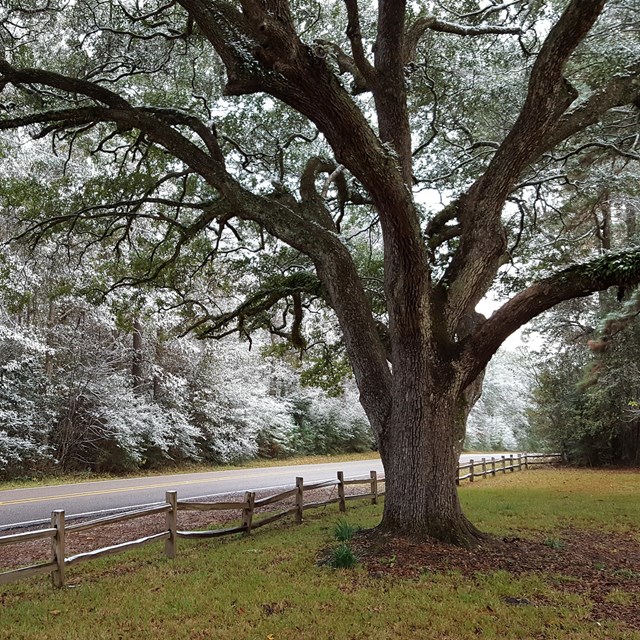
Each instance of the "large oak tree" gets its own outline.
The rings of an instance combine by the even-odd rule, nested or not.
[[[541,191],[576,156],[585,175],[595,153],[633,160],[640,94],[638,53],[630,47],[599,65],[597,59],[633,11],[621,1],[577,0],[560,3],[514,2],[460,3],[454,16],[430,3],[381,0],[374,6],[353,0],[314,3],[283,0],[77,0],[64,6],[56,0],[4,2],[1,26],[6,56],[0,60],[0,84],[4,97],[0,130],[31,130],[37,138],[49,137],[72,158],[79,148],[120,160],[130,173],[144,174],[133,189],[108,192],[94,185],[59,200],[69,211],[48,211],[26,229],[37,237],[59,226],[78,236],[99,223],[98,239],[131,240],[135,218],[145,218],[166,229],[149,253],[145,281],[157,278],[203,237],[241,236],[237,224],[245,224],[294,249],[301,257],[272,288],[260,290],[239,307],[195,323],[202,334],[219,334],[287,298],[293,325],[289,337],[300,344],[301,299],[307,294],[322,297],[336,316],[365,410],[378,439],[388,487],[381,526],[387,530],[472,545],[481,535],[461,512],[454,479],[466,418],[485,365],[510,333],[559,302],[613,286],[640,282],[640,251],[634,249],[563,267],[543,277],[524,279],[521,289],[487,320],[474,310],[524,239],[535,245],[537,225],[522,194],[532,186]],[[219,70],[223,70],[225,96],[237,96],[237,109],[252,96],[271,96],[261,106],[280,117],[265,128],[300,127],[287,139],[278,138],[270,161],[266,152],[251,152],[261,123],[238,117],[231,128],[229,111],[211,110]],[[379,231],[384,270],[383,289],[372,299],[370,281],[344,232],[345,208],[358,206],[369,212],[370,227]],[[449,190],[447,203],[436,212],[415,196],[424,186]],[[509,90],[493,87],[488,100],[482,71],[500,68]],[[458,181],[437,180],[430,171],[444,165]],[[521,224],[512,229],[510,207],[519,207]],[[213,244],[206,260],[221,252],[221,242]],[[464,119],[475,110],[475,128]]]

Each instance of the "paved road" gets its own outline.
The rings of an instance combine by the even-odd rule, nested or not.
[[[296,477],[302,476],[306,483],[335,478],[337,471],[343,470],[346,477],[366,477],[373,468],[382,474],[382,463],[378,460],[361,461],[263,468],[250,468],[235,470],[123,479],[0,491],[0,530],[9,526],[35,524],[41,521],[49,521],[51,512],[56,509],[64,509],[68,518],[75,515],[120,511],[164,501],[166,490],[177,490],[179,499],[200,498],[239,492],[294,487]],[[460,458],[466,461],[473,456],[465,455]]]

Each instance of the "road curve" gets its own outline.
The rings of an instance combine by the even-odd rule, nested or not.
[[[0,491],[0,530],[34,525],[49,521],[52,510],[64,509],[67,517],[122,511],[165,501],[165,491],[176,490],[180,500],[206,498],[245,491],[278,490],[294,486],[296,477],[303,477],[306,483],[336,478],[337,471],[343,471],[346,478],[368,476],[370,470],[383,471],[381,460],[372,460],[259,468],[248,468],[233,470],[132,478]],[[460,462],[466,461],[475,456],[463,455]]]

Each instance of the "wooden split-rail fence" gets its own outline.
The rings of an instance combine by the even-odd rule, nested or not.
[[[346,501],[357,499],[370,499],[374,505],[385,492],[378,489],[385,479],[372,470],[368,478],[355,478],[345,479],[343,472],[337,472],[337,479],[305,484],[302,477],[296,478],[295,488],[274,495],[256,499],[256,492],[245,492],[244,501],[212,502],[194,502],[178,500],[176,491],[167,491],[164,504],[127,512],[122,514],[98,518],[75,524],[65,524],[65,510],[52,511],[50,527],[0,537],[0,546],[49,539],[51,543],[51,556],[47,562],[0,573],[0,585],[42,574],[51,574],[54,586],[59,587],[65,586],[65,569],[79,563],[130,550],[153,542],[164,541],[167,558],[176,558],[176,539],[203,539],[235,534],[250,535],[253,530],[293,515],[296,524],[302,523],[304,511],[337,503],[341,512],[346,512]],[[139,518],[166,513],[166,523],[164,531],[134,540],[66,557],[66,535]],[[548,464],[558,461],[560,454],[526,454],[506,457],[474,460],[459,466],[456,481],[457,485],[466,478],[472,482],[478,477],[522,470],[538,464]],[[238,526],[208,530],[184,531],[178,529],[178,511],[222,511],[238,509],[241,513],[241,522]],[[324,501],[304,503],[304,492],[337,486],[337,497]],[[256,509],[294,498],[296,505],[258,519]],[[368,485],[368,492],[347,495],[344,488],[351,485]],[[461,471],[467,471],[466,475],[460,475]]]
[[[470,459],[468,463],[459,465],[456,480],[457,486],[462,481],[467,479],[472,482],[479,477],[494,476],[498,473],[521,471],[537,465],[546,464],[551,464],[562,460],[562,454],[526,454],[507,455],[501,455],[498,459],[494,456],[489,458],[483,457],[479,459]],[[467,471],[467,473],[461,475],[462,471]]]

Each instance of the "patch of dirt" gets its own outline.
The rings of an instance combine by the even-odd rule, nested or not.
[[[402,579],[415,579],[427,572],[448,572],[457,570],[470,577],[478,573],[502,570],[516,575],[542,573],[551,576],[553,588],[563,592],[578,594],[589,599],[592,605],[591,617],[595,621],[615,619],[636,630],[640,630],[640,542],[635,534],[571,529],[556,531],[553,537],[541,533],[537,538],[490,538],[474,549],[466,549],[440,543],[391,537],[374,529],[361,532],[354,537],[352,546],[371,575],[380,577],[388,575]],[[504,601],[513,605],[543,605],[542,601],[532,602],[525,598],[509,598]]]

